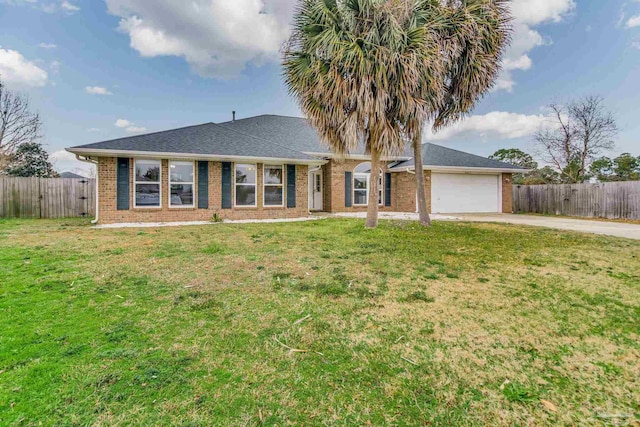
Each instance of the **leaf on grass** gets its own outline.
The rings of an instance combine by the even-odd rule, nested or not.
[[[547,409],[553,412],[557,412],[558,410],[557,406],[553,403],[549,401],[542,399],[541,398],[541,402],[545,407]]]

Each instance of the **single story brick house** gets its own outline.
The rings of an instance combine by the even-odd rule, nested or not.
[[[262,219],[303,217],[314,211],[335,213],[366,211],[371,174],[370,159],[363,151],[351,154],[345,158],[337,158],[321,142],[314,129],[302,118],[266,115],[216,124],[210,123],[143,135],[134,136],[69,148],[79,159],[97,164],[97,222],[102,223],[197,221],[210,220],[216,213],[223,219]],[[512,165],[432,144],[423,144],[423,159],[429,207],[431,213],[512,212],[512,174],[523,170]],[[415,167],[410,148],[406,153],[394,158],[383,159],[379,200],[381,211],[416,212]]]

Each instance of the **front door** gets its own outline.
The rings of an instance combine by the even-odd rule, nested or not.
[[[309,205],[309,209],[313,211],[323,211],[323,178],[321,170],[317,170],[310,173],[310,182]]]

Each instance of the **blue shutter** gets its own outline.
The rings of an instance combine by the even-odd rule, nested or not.
[[[209,174],[208,161],[198,161],[198,209],[208,209],[208,180]]]
[[[286,165],[287,175],[287,208],[296,208],[296,165]]]
[[[222,209],[232,209],[232,164],[229,162],[222,162]]]
[[[390,173],[386,173],[385,176],[385,206],[390,207],[392,204],[392,198],[391,200],[392,194],[391,186],[392,184],[392,174]]]
[[[345,207],[352,207],[352,173],[350,172],[345,172]]]
[[[117,158],[117,187],[116,192],[117,206],[117,210],[129,210],[130,204],[130,158]]]

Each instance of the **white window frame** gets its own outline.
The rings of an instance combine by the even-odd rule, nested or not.
[[[357,165],[354,169],[352,187],[352,194],[353,206],[361,207],[368,206],[370,187],[371,189],[371,173],[356,173],[355,170],[357,168],[361,165],[365,163],[371,163],[369,162],[365,162]],[[356,189],[355,184],[356,178],[361,178],[365,177],[367,185],[366,187],[366,204],[359,204],[355,203],[356,198],[355,197],[356,191],[365,191],[364,189]],[[380,170],[379,187],[379,206],[384,206],[384,173],[382,169]]]
[[[162,159],[134,159],[133,176],[133,198],[134,208],[139,209],[162,209],[162,202],[163,198],[162,191]],[[159,187],[159,206],[137,206],[137,184],[157,184]],[[144,161],[149,162],[151,161],[159,163],[159,181],[149,182],[151,181],[137,181],[137,161]]]
[[[285,169],[284,165],[276,164],[263,164],[263,207],[284,207],[285,203]],[[269,204],[268,206],[266,203],[266,193],[265,189],[268,187],[278,187],[282,188],[282,203],[278,205]],[[282,171],[281,178],[281,184],[267,184],[265,179],[266,173],[266,168],[278,168]]]
[[[233,180],[234,178],[233,206],[239,208],[253,208],[257,207],[257,190],[258,182],[257,164],[249,163],[234,163]],[[238,186],[253,186],[255,191],[254,205],[238,205],[237,202],[237,190],[236,192]],[[255,169],[255,183],[251,184],[247,184],[243,183],[238,184],[236,180],[237,174],[237,166],[253,166]]]
[[[369,195],[370,187],[370,174],[366,173],[354,173],[353,178],[353,206],[368,206]],[[365,197],[366,203],[362,204],[355,203],[356,199],[355,195],[357,192],[362,192],[365,191]],[[366,181],[366,189],[357,189],[355,185],[356,178],[360,179],[364,178]]]
[[[195,162],[189,161],[169,160],[168,169],[168,204],[169,208],[174,209],[187,208],[195,208],[196,198],[197,198],[195,180],[196,182],[196,167]],[[171,198],[172,198],[171,185],[173,184],[188,184],[192,185],[193,196],[192,205],[172,205]],[[191,164],[193,172],[192,175],[192,182],[177,182],[173,183],[171,180],[171,164],[180,164],[184,165]]]

